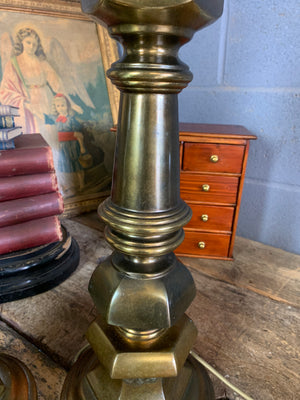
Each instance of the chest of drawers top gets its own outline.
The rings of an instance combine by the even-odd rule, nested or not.
[[[211,138],[213,141],[216,136],[218,141],[229,140],[227,139],[234,140],[234,143],[240,143],[240,141],[249,140],[256,139],[256,136],[250,133],[248,129],[241,125],[235,125],[213,124],[191,123],[180,123],[179,128],[180,136],[184,139],[186,135],[190,138],[194,138],[194,142],[200,141],[204,138],[210,141]]]

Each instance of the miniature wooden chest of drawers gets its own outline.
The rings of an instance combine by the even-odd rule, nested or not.
[[[181,165],[180,184],[181,198],[191,207],[193,214],[191,221],[184,227],[185,239],[175,252],[178,255],[209,258],[232,259],[233,249],[244,180],[250,140],[257,138],[244,127],[235,125],[195,124],[185,123],[180,125],[180,161]]]

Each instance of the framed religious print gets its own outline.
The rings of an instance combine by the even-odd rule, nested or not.
[[[117,123],[118,91],[106,77],[105,72],[118,57],[117,45],[109,36],[105,28],[95,23],[82,13],[79,3],[62,1],[0,0],[0,104],[12,105],[19,108],[18,125],[22,126],[23,134],[40,133],[52,148],[55,168],[60,192],[63,196],[66,216],[74,215],[97,208],[100,201],[109,195],[110,190],[115,140],[115,133],[110,129]]]

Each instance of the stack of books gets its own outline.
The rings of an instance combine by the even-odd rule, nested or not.
[[[43,245],[63,240],[63,235],[58,215],[63,212],[63,199],[58,190],[57,180],[54,168],[52,151],[50,147],[40,134],[24,134],[14,138],[14,149],[6,150],[0,150],[0,255]]]
[[[19,108],[8,105],[0,105],[0,150],[6,150],[15,148],[14,142],[15,138],[22,134],[22,127],[15,125],[15,117],[19,116]]]

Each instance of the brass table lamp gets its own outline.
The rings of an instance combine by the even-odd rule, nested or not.
[[[91,347],[82,351],[66,379],[60,400],[130,400],[172,400],[213,399],[213,390],[206,372],[188,356],[197,334],[194,324],[184,313],[194,298],[195,288],[191,275],[185,266],[174,256],[173,251],[182,241],[184,236],[182,227],[189,221],[191,214],[189,207],[180,199],[179,173],[178,94],[192,78],[187,66],[178,59],[177,54],[180,46],[189,41],[196,31],[217,19],[222,13],[224,0],[82,0],[82,9],[98,22],[102,21],[107,25],[111,36],[120,41],[125,49],[120,61],[112,65],[107,74],[121,92],[113,181],[111,197],[99,206],[99,214],[106,223],[106,238],[115,250],[111,256],[97,267],[90,280],[89,290],[100,315],[89,327],[87,337]]]

